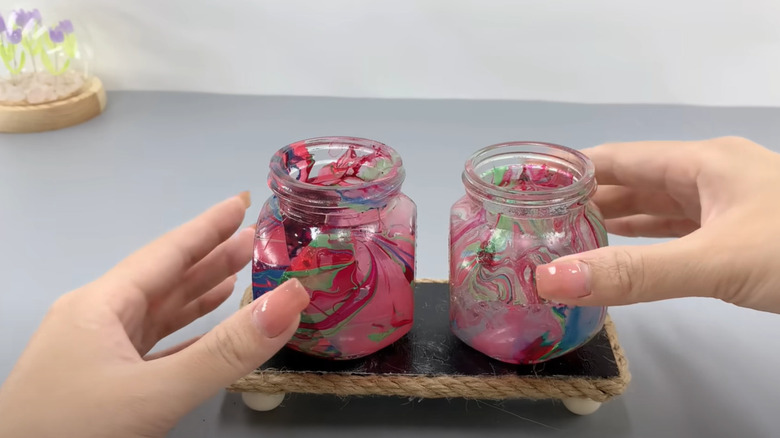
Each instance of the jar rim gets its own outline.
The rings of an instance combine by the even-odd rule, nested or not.
[[[366,138],[343,136],[326,136],[306,139],[295,142],[281,148],[273,156],[270,162],[269,187],[278,195],[304,199],[309,203],[325,205],[332,205],[343,199],[355,200],[358,196],[368,202],[387,197],[398,191],[405,177],[402,158],[396,150],[386,144]],[[352,181],[345,185],[321,185],[300,180],[294,177],[290,157],[294,155],[295,149],[302,147],[311,152],[323,149],[337,148],[345,151],[355,149],[377,154],[388,161],[388,166],[385,172],[372,179],[367,180],[357,177],[360,181]]]
[[[591,195],[595,189],[595,167],[591,160],[583,153],[575,149],[552,143],[533,141],[509,141],[488,146],[481,149],[472,154],[466,162],[462,177],[467,189],[481,197],[503,203],[521,205],[550,205],[578,200]],[[489,159],[499,156],[513,156],[524,156],[544,157],[562,164],[576,176],[571,184],[559,187],[521,191],[487,182],[482,177],[477,171],[478,165]]]

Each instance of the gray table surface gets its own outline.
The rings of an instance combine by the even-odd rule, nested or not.
[[[51,302],[61,294],[94,279],[130,252],[220,200],[248,188],[256,200],[245,221],[252,224],[265,197],[267,163],[274,150],[295,140],[322,135],[348,135],[372,138],[393,146],[403,155],[408,174],[404,189],[419,205],[418,276],[446,278],[448,208],[462,193],[460,174],[463,162],[475,148],[508,140],[543,140],[581,148],[603,142],[660,139],[695,139],[726,135],[743,135],[780,152],[780,109],[718,108],[629,105],[587,105],[531,102],[380,100],[230,96],[145,92],[113,92],[106,113],[89,123],[57,132],[26,135],[0,135],[0,345],[0,378],[5,379]],[[664,436],[767,437],[779,434],[778,381],[780,317],[704,299],[684,299],[610,309],[630,362],[633,381],[626,393],[587,418],[570,415],[558,402],[540,401],[482,402],[457,400],[353,399],[299,395],[289,397],[282,408],[268,414],[246,410],[237,394],[220,394],[184,418],[170,435],[175,437],[370,436],[510,436],[643,437]],[[237,308],[240,293],[236,293],[225,305],[160,344],[169,345],[209,329]],[[611,236],[611,244],[653,244],[649,239],[623,239]],[[248,268],[239,275],[238,291],[251,282]]]

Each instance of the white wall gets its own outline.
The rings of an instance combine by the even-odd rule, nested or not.
[[[387,1],[347,0],[41,0],[36,3],[43,11],[66,11],[81,24],[87,23],[98,58],[98,72],[111,89],[195,90],[221,93],[443,98],[530,99],[584,102],[646,102],[718,105],[780,105],[780,0],[391,0]]]

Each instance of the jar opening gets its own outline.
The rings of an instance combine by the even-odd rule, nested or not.
[[[593,164],[585,155],[573,149],[554,144],[534,142],[508,142],[487,147],[478,151],[467,161],[463,175],[463,180],[467,190],[481,199],[502,204],[525,206],[549,206],[557,204],[575,203],[591,195],[595,187]]]
[[[285,198],[294,198],[297,202],[325,206],[339,206],[344,203],[361,203],[370,206],[381,201],[398,192],[405,176],[400,155],[388,146],[372,140],[349,137],[322,137],[297,142],[280,149],[271,160],[269,182],[269,187],[279,196]]]
[[[569,171],[544,163],[536,163],[531,160],[521,164],[510,164],[493,167],[480,175],[481,179],[487,183],[514,191],[529,192],[535,192],[566,187],[575,183],[576,177]]]

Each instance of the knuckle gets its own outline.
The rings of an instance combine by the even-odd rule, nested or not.
[[[224,268],[224,272],[231,275],[236,272],[240,270],[250,261],[252,257],[252,252],[250,248],[250,251],[234,251],[228,254],[226,258]]]
[[[213,331],[213,342],[207,343],[208,347],[208,353],[212,356],[227,364],[235,366],[247,363],[249,358],[245,348],[242,348],[244,344],[242,337],[238,332],[231,330],[218,330]]]
[[[51,305],[49,311],[50,314],[65,314],[69,313],[73,306],[72,299],[72,293],[67,293],[57,298]]]
[[[610,284],[617,288],[619,293],[625,301],[635,301],[639,292],[644,286],[644,257],[640,254],[633,254],[625,250],[614,251],[607,272],[609,278]]]
[[[49,318],[59,319],[64,318],[70,318],[83,312],[85,307],[84,300],[80,299],[77,291],[71,291],[57,298],[49,307],[46,317]]]
[[[733,160],[739,155],[747,153],[753,154],[756,148],[760,148],[757,144],[745,138],[736,136],[723,137],[715,138],[709,140],[689,143],[687,148],[681,150],[682,156],[686,158],[687,164],[690,168],[690,178],[695,181],[701,176],[708,177],[707,182],[717,178],[733,166]]]
[[[755,144],[750,140],[741,136],[725,136],[717,139],[719,144],[725,147],[739,146],[750,145]]]
[[[704,150],[721,154],[733,154],[738,151],[757,146],[754,142],[746,138],[738,136],[727,136],[716,138],[700,145],[704,146]]]

